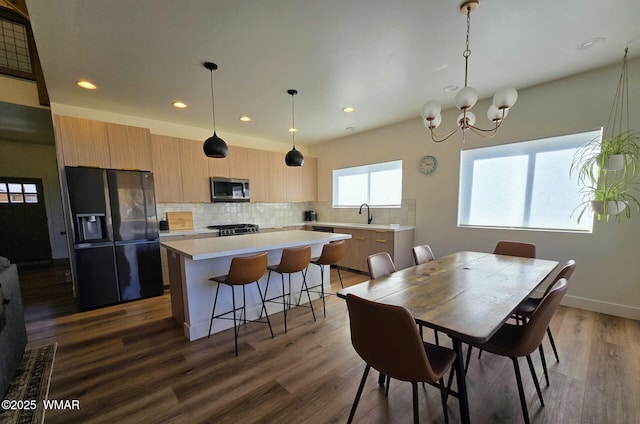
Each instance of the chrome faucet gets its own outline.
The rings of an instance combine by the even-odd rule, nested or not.
[[[359,214],[362,214],[362,210],[363,206],[366,206],[367,210],[367,216],[368,214],[367,220],[368,222],[366,223],[370,224],[372,222],[373,218],[371,215],[370,208],[368,204],[367,203],[363,203],[362,205],[361,203],[359,210]]]

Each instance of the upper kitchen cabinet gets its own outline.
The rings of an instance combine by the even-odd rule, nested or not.
[[[147,171],[152,169],[151,162],[151,151],[150,147],[151,137],[149,129],[116,124],[107,122],[106,126],[111,163],[111,168],[118,169],[141,170]]]
[[[287,167],[285,163],[284,168],[286,183],[286,201],[291,202],[299,202],[304,200],[303,185],[303,167],[292,166],[288,166]],[[306,159],[305,164],[306,166]]]
[[[249,162],[249,153],[252,149],[234,146],[229,146],[228,161],[229,159],[229,178],[250,179],[251,175],[251,166]]]
[[[231,176],[230,171],[230,164],[233,150],[232,146],[228,146],[229,148],[229,154],[224,158],[207,158],[208,169],[210,177],[223,177],[227,178]]]
[[[252,149],[245,149],[247,152],[247,160],[249,173],[246,175],[250,182],[251,202],[269,202],[269,180],[270,170],[267,161],[267,152],[262,150]]]
[[[299,167],[290,167],[285,165],[286,187],[286,200],[290,202],[300,202],[317,201],[317,158],[305,157],[303,166]]]
[[[271,202],[283,202],[287,201],[286,176],[285,153],[267,151],[267,157],[266,166],[268,166],[269,176],[269,182],[268,186],[269,200]]]
[[[151,147],[152,169],[154,177],[156,201],[160,203],[165,202],[183,202],[182,181],[182,170],[180,156],[180,139],[171,137],[152,134],[151,137]]]
[[[303,164],[302,169],[302,187],[303,201],[310,201],[314,202],[318,200],[317,189],[318,184],[317,179],[317,158],[310,157],[306,157]]]
[[[89,166],[107,168],[111,168],[110,152],[107,129],[107,124],[103,122],[59,115],[54,115],[54,123],[57,127],[56,134],[58,138],[57,143],[61,144],[65,166]]]
[[[196,203],[211,202],[211,197],[208,159],[203,152],[203,142],[186,139],[180,139],[180,159],[182,175],[182,182],[183,202]]]

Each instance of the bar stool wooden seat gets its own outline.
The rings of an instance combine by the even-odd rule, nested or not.
[[[238,340],[239,328],[238,321],[242,321],[247,324],[245,285],[256,283],[261,301],[261,309],[259,318],[249,322],[258,322],[268,324],[272,338],[274,337],[272,329],[265,305],[265,298],[257,281],[266,273],[268,261],[266,252],[252,256],[234,257],[232,259],[228,275],[221,276],[210,278],[210,280],[218,283],[216,291],[208,337],[210,336],[213,322],[214,319],[220,319],[233,320],[234,328],[235,354],[238,356]],[[224,284],[230,286],[232,290],[232,310],[216,315],[215,313],[220,287]],[[243,298],[243,303],[241,307],[236,307],[235,294],[235,286],[242,286]],[[261,320],[263,311],[266,317],[266,321]],[[239,319],[237,317],[237,311],[241,311]],[[225,316],[230,314],[234,316],[231,318]]]
[[[312,290],[315,289],[320,288],[320,293],[322,297],[324,318],[326,315],[326,310],[324,294],[324,287],[323,283],[324,279],[324,266],[329,265],[327,266],[336,265],[342,259],[346,250],[346,244],[344,240],[340,240],[329,243],[323,245],[323,248],[320,256],[316,258],[312,258],[310,263],[319,266],[321,275],[320,284],[309,287],[310,292],[318,293]],[[337,268],[338,274],[340,281],[341,287],[344,288],[339,268]]]
[[[302,296],[302,291],[306,291],[309,302],[309,305],[299,305],[305,307],[310,307],[315,321],[316,319],[307,284],[305,271],[311,260],[311,247],[308,245],[303,247],[293,248],[287,248],[283,249],[281,259],[279,264],[268,267],[269,272],[265,289],[265,297],[266,299],[271,274],[273,272],[280,274],[282,283],[282,294],[264,300],[268,302],[282,303],[284,315],[284,326],[285,334],[287,331],[287,311],[291,306],[291,274],[299,272],[303,275],[300,297]],[[288,275],[288,291],[285,291],[284,273]]]

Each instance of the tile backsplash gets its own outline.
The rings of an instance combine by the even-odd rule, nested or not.
[[[304,210],[316,210],[319,221],[329,222],[366,223],[366,216],[358,214],[358,208],[332,208],[331,202],[302,202],[300,203],[162,203],[157,204],[158,219],[162,220],[166,219],[166,212],[193,212],[194,228],[203,228],[209,225],[219,225],[244,223],[257,224],[261,227],[274,227],[286,225],[300,224],[304,222]],[[409,200],[403,200],[401,208],[370,208],[374,224],[390,224],[415,225],[416,200]]]

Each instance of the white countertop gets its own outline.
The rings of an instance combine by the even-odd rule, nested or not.
[[[347,228],[369,230],[383,230],[395,232],[396,231],[403,231],[412,230],[416,228],[413,226],[394,224],[377,224],[355,223],[334,222],[312,221],[309,222],[305,222],[305,225],[318,226],[336,227],[341,228]]]
[[[204,238],[161,242],[161,245],[169,250],[193,260],[200,260],[263,252],[264,251],[303,246],[310,244],[322,244],[338,240],[342,240],[351,238],[350,234],[329,233],[300,230],[245,234],[233,236]]]

